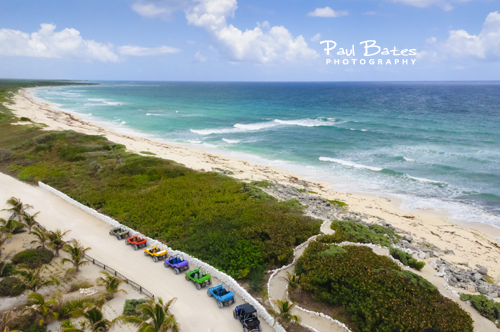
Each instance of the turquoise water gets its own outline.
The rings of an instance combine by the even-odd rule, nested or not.
[[[436,208],[448,211],[454,218],[500,226],[500,83],[204,83],[130,82],[100,82],[101,86],[67,87],[36,89],[35,96],[56,104],[62,109],[79,113],[89,120],[103,123],[121,131],[133,131],[172,142],[188,143],[198,148],[215,149],[226,155],[249,158],[260,163],[284,168],[306,175],[312,179],[332,182],[335,189],[397,196],[403,199],[403,209]]]

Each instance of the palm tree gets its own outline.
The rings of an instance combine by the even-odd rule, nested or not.
[[[294,323],[298,324],[301,320],[299,316],[290,314],[291,309],[295,304],[294,302],[284,301],[277,300],[272,302],[278,307],[278,311],[277,311],[273,309],[269,309],[270,313],[276,318],[274,320],[279,319],[284,323]]]
[[[17,221],[13,219],[10,219],[6,220],[2,218],[0,218],[0,232],[7,235],[7,237],[10,237],[14,232],[14,231],[23,227],[23,224],[22,224]]]
[[[39,243],[44,250],[47,243],[48,242],[49,242],[48,232],[45,231],[41,229],[34,229],[32,233],[36,236],[37,239],[34,240],[30,243]]]
[[[7,204],[11,206],[11,207],[7,209],[3,209],[0,211],[7,211],[11,213],[9,220],[14,219],[18,221],[21,221],[21,219],[26,212],[26,210],[32,208],[32,206],[27,204],[23,204],[21,200],[17,198],[13,197],[11,197],[11,198],[7,200]]]
[[[38,212],[33,215],[28,215],[30,214],[26,213],[23,215],[23,222],[26,228],[28,229],[29,233],[30,234],[31,234],[32,228],[37,225],[38,225],[38,222],[35,220],[36,216],[41,212]]]
[[[0,319],[0,331],[5,332],[21,332],[17,330],[10,330],[9,326],[8,326],[13,320],[17,318],[16,314],[12,311],[8,311],[1,314]]]
[[[291,273],[287,271],[287,273],[286,271],[287,276],[283,278],[287,282],[290,290],[294,291],[299,287],[299,283],[298,282],[299,278],[295,273]]]
[[[36,293],[31,293],[28,297],[30,306],[25,309],[36,315],[38,320],[38,324],[41,326],[45,324],[48,317],[52,318],[57,320],[59,316],[56,310],[56,306],[60,305],[58,299],[62,296],[59,294],[54,294],[47,302],[41,294],[34,292]]]
[[[171,299],[168,303],[164,304],[162,299],[158,298],[158,303],[151,299],[138,307],[142,314],[141,317],[129,316],[121,316],[116,319],[139,327],[138,332],[160,332],[179,331],[179,326],[173,314],[171,314],[169,310],[170,306],[176,298]]]
[[[112,326],[112,322],[103,318],[103,315],[99,308],[94,307],[84,310],[80,309],[76,310],[75,314],[79,316],[83,316],[85,320],[85,324],[82,324],[82,329],[78,329],[73,327],[64,328],[62,332],[84,332],[87,326],[90,327],[91,332],[104,332],[108,330]]]
[[[33,292],[37,292],[41,287],[48,286],[56,284],[59,285],[59,281],[53,277],[46,278],[41,275],[41,268],[35,270],[27,269],[19,269],[13,272],[14,274],[19,275],[20,279],[20,284],[13,286],[17,289],[27,289]]]
[[[63,251],[69,254],[71,258],[64,258],[60,261],[64,264],[67,262],[73,264],[73,268],[68,269],[67,273],[78,272],[80,267],[89,263],[88,261],[84,260],[85,252],[91,249],[90,247],[84,248],[79,241],[73,239],[63,247]]]
[[[56,231],[52,231],[48,233],[49,245],[49,247],[53,249],[55,252],[55,256],[58,257],[59,255],[59,251],[64,248],[65,244],[66,246],[66,241],[63,240],[63,238],[69,231],[62,233],[61,230],[57,229]]]
[[[104,294],[107,300],[109,300],[113,299],[115,293],[120,292],[124,292],[122,293],[128,294],[125,290],[121,289],[118,289],[119,285],[125,281],[117,277],[111,275],[105,271],[101,271],[101,273],[105,275],[105,277],[101,277],[97,279],[98,284],[101,285],[105,286],[107,293],[108,294]]]

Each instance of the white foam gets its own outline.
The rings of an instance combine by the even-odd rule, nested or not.
[[[233,139],[234,140],[223,138],[222,137],[222,141],[223,141],[229,144],[236,144],[240,142],[241,142],[241,140]]]
[[[289,120],[285,120],[275,119],[274,122],[284,125],[293,125],[309,127],[324,126],[332,126],[336,124],[335,119],[331,118],[324,120],[324,118],[319,118],[315,119],[307,119]]]
[[[422,182],[433,183],[445,183],[441,181],[434,180],[423,178],[413,176],[406,174],[405,175],[409,178],[418,181]]]
[[[351,162],[339,159],[330,158],[326,157],[320,157],[319,160],[323,161],[327,161],[336,163],[341,164],[345,166],[362,169],[366,169],[374,171],[380,171],[383,169],[381,168],[375,167],[358,164]]]
[[[414,162],[416,160],[414,159],[408,158],[403,156],[403,159],[406,161],[410,162]]]

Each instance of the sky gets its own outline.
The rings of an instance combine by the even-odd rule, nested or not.
[[[243,0],[76,0],[13,1],[0,0],[0,78],[19,78],[97,80],[200,81],[423,81],[500,80],[500,0],[289,0],[285,1]]]

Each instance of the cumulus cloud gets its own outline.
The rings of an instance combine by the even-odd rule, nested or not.
[[[272,27],[268,24],[263,24],[259,25],[252,30],[247,30],[243,31],[228,23],[226,18],[233,18],[237,7],[238,9],[236,0],[197,0],[195,5],[191,6],[185,10],[185,14],[188,24],[204,28],[213,35],[217,41],[220,49],[228,55],[230,61],[239,62],[249,62],[265,64],[272,63],[280,63],[302,61],[308,61],[316,59],[318,55],[314,50],[310,49],[302,36],[294,37],[284,26],[276,26]],[[261,29],[265,27],[267,31]]]
[[[396,2],[405,4],[421,8],[425,8],[433,6],[437,6],[440,7],[445,10],[448,11],[453,9],[452,3],[457,3],[471,1],[469,0],[391,0],[392,2]]]
[[[195,55],[195,60],[201,62],[206,62],[207,60],[207,58],[201,55],[202,54],[198,51]]]
[[[56,26],[52,24],[41,24],[40,29],[36,32],[29,34],[18,30],[4,29],[0,29],[0,55],[7,56],[25,56],[30,57],[78,59],[85,61],[117,62],[121,59],[120,55],[137,56],[146,56],[166,54],[179,52],[181,50],[174,48],[165,46],[154,48],[150,48],[135,46],[125,46],[117,47],[110,43],[102,43],[91,40],[86,40],[82,38],[78,30],[69,28],[56,32]]]
[[[473,35],[464,30],[454,30],[450,31],[449,38],[440,45],[441,50],[450,57],[457,58],[473,58],[492,61],[500,60],[500,13],[497,11],[489,14],[484,23],[481,32],[477,35]]]
[[[350,13],[349,12],[344,10],[338,11],[336,11],[329,7],[324,7],[326,8],[317,8],[313,11],[308,13],[308,16],[313,17],[337,17],[346,16]]]

